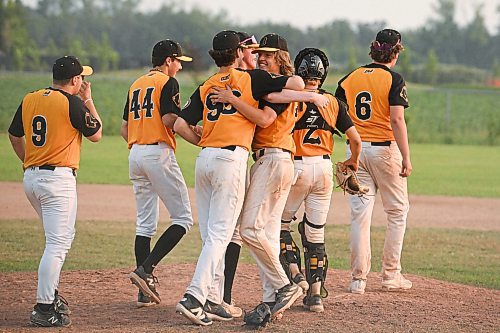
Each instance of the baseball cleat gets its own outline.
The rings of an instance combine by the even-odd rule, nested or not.
[[[212,320],[208,317],[201,304],[198,300],[189,294],[185,293],[184,296],[176,306],[176,312],[184,316],[188,319],[193,323],[198,325],[205,326],[211,325],[213,324]]]
[[[292,281],[296,284],[301,288],[302,288],[303,292],[307,292],[309,288],[309,285],[302,273],[298,272],[292,279]]]
[[[54,305],[58,313],[66,315],[70,315],[71,314],[71,310],[69,308],[67,300],[62,296],[59,294],[57,290],[55,292]]]
[[[324,307],[322,301],[322,299],[320,295],[312,295],[310,296],[306,296],[303,301],[305,309],[310,311],[319,313],[324,311]]]
[[[272,309],[272,313],[273,317],[276,317],[276,314],[281,313],[290,308],[297,299],[303,294],[302,289],[298,285],[294,284],[289,284],[279,289],[276,295],[276,303]]]
[[[158,283],[158,279],[152,274],[145,273],[143,266],[139,266],[139,267],[128,275],[132,283],[138,287],[143,293],[151,298],[155,303],[160,304],[161,300],[157,291],[156,290],[155,284]]]
[[[401,273],[398,273],[393,279],[385,280],[382,281],[382,290],[387,291],[408,290],[412,288],[412,283],[411,281],[406,279]]]
[[[366,284],[366,280],[358,279],[352,279],[350,283],[350,285],[348,289],[349,292],[355,294],[364,294],[365,292]]]
[[[156,303],[152,301],[151,297],[150,297],[146,295],[141,291],[138,292],[137,306],[138,308],[147,307],[152,306],[150,305],[155,305]]]
[[[207,300],[203,308],[208,318],[219,321],[229,321],[233,319],[233,317],[221,304],[217,304],[208,300]]]
[[[57,312],[55,306],[50,308],[48,311],[42,311],[37,304],[35,305],[30,317],[30,321],[33,325],[37,326],[46,327],[67,327],[71,325],[71,321],[68,315],[63,314]]]
[[[225,310],[231,314],[233,318],[238,318],[242,316],[243,312],[243,311],[240,307],[236,306],[233,300],[232,299],[231,304],[226,303],[223,301],[221,305],[225,308]]]

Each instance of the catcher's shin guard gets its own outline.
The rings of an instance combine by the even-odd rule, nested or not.
[[[311,285],[317,282],[321,282],[321,296],[324,298],[328,296],[328,292],[325,287],[325,283],[328,269],[328,260],[324,243],[311,243],[307,241],[305,230],[305,225],[312,226],[315,228],[324,227],[324,225],[320,226],[312,224],[307,219],[305,214],[303,221],[299,223],[298,228],[304,249],[304,256],[306,275],[306,279],[310,286]],[[308,296],[312,289],[310,287]]]
[[[301,270],[301,260],[300,251],[293,239],[289,230],[281,230],[280,235],[280,262],[290,280],[291,280],[291,274],[289,266],[291,264],[297,264],[300,272]],[[287,222],[282,221],[283,224]]]

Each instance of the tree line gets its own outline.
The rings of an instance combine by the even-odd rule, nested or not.
[[[270,32],[278,33],[287,39],[292,58],[303,47],[319,47],[327,53],[334,68],[346,72],[361,64],[369,62],[368,47],[378,30],[387,27],[385,21],[353,24],[346,20],[335,20],[316,28],[299,29],[290,25],[261,22],[249,25],[242,25],[231,21],[227,13],[208,14],[196,8],[188,10],[181,9],[171,1],[155,11],[147,12],[138,11],[140,0],[38,0],[35,7],[28,7],[19,0],[0,0],[0,70],[48,71],[53,61],[63,54],[74,54],[100,71],[135,68],[149,66],[151,49],[156,41],[167,38],[179,41],[187,53],[196,60],[186,65],[185,70],[198,71],[211,67],[212,62],[208,54],[214,33],[223,29],[246,31],[259,37]],[[401,56],[399,69],[409,81],[431,83],[451,82],[472,83],[483,83],[489,79],[500,78],[500,22],[494,35],[486,29],[482,4],[476,6],[473,19],[462,26],[454,21],[455,0],[436,0],[435,7],[437,18],[429,21],[419,28],[401,32],[406,50]],[[500,17],[500,5],[496,12]]]

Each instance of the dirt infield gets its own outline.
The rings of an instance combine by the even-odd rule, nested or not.
[[[272,332],[491,332],[500,332],[500,291],[479,288],[408,275],[415,287],[409,291],[386,293],[380,289],[380,273],[370,273],[365,295],[354,295],[346,292],[349,276],[347,271],[331,270],[326,284],[331,296],[325,299],[325,313],[314,314],[303,311],[300,300],[287,312],[282,320],[271,324],[265,330]],[[137,289],[129,283],[127,275],[132,268],[92,271],[65,271],[61,278],[60,290],[69,302],[72,310],[73,327],[60,331],[77,332],[232,332],[246,331],[241,318],[227,323],[215,322],[212,327],[200,328],[189,324],[186,319],[175,313],[175,306],[189,282],[194,270],[194,264],[161,265],[155,270],[161,282],[158,289],[162,298],[162,304],[148,308],[136,309],[135,304]],[[408,224],[413,227],[459,228],[482,230],[500,230],[498,214],[500,199],[487,199],[411,196],[411,211]],[[36,272],[20,272],[16,273],[0,273],[0,332],[17,332],[56,331],[56,329],[39,329],[28,326],[28,320],[36,290]],[[134,197],[130,186],[79,185],[79,220],[133,220],[135,212]],[[0,183],[0,219],[37,219],[36,215],[24,195],[21,183]],[[256,266],[242,263],[238,268],[233,295],[237,303],[245,310],[251,310],[261,299],[261,289]],[[341,193],[335,193],[328,223],[347,224],[349,219],[347,203]],[[378,199],[374,216],[374,225],[385,225],[383,210]],[[163,210],[162,219],[167,219],[168,215]]]

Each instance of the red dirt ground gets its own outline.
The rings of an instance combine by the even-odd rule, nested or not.
[[[365,295],[355,295],[345,292],[350,277],[348,271],[330,270],[327,285],[331,295],[324,300],[326,312],[319,314],[304,312],[300,300],[287,312],[282,320],[270,324],[265,330],[275,332],[500,332],[500,291],[444,282],[422,277],[407,275],[415,287],[407,292],[383,292],[380,287],[380,273],[370,273]],[[41,329],[28,326],[28,320],[36,290],[36,272],[0,273],[0,332],[68,331],[75,332],[227,332],[247,331],[241,318],[227,323],[216,322],[210,327],[200,328],[189,324],[186,319],[175,313],[175,305],[181,297],[192,276],[195,264],[161,265],[155,270],[161,282],[158,288],[163,301],[160,305],[136,310],[135,303],[137,289],[129,282],[127,275],[132,268],[92,271],[65,271],[61,277],[60,289],[71,305],[73,325],[67,329]],[[500,199],[487,199],[411,196],[411,211],[408,223],[414,227],[458,228],[484,230],[500,230],[499,215]],[[134,200],[130,186],[79,185],[79,220],[134,220]],[[21,183],[0,183],[0,219],[37,218],[24,195]],[[242,263],[238,268],[233,295],[237,303],[245,310],[250,310],[260,301],[261,289],[256,266]],[[329,223],[348,223],[348,210],[346,200],[336,192],[333,199],[333,212],[329,218]],[[384,225],[383,211],[379,203],[376,207],[374,225]],[[164,211],[162,217],[168,217]]]

